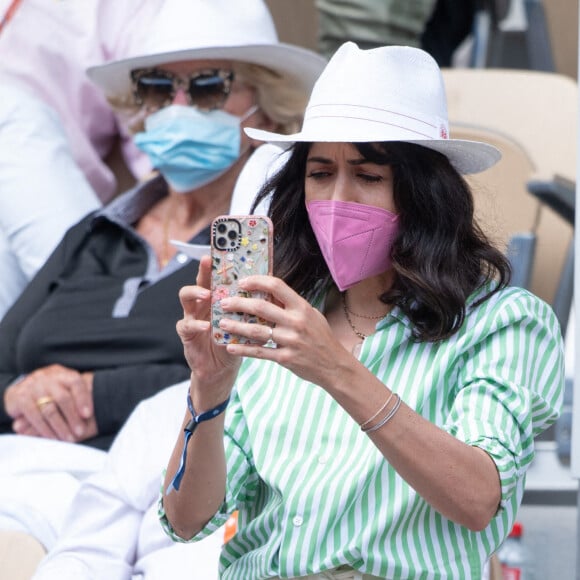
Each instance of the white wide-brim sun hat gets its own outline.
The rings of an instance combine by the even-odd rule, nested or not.
[[[296,142],[387,142],[392,141],[414,143],[443,153],[460,174],[470,174],[484,171],[499,161],[501,153],[495,146],[480,142],[450,138],[445,88],[440,68],[432,57],[422,49],[400,46],[388,46],[362,51],[354,42],[347,42],[337,50],[315,84],[307,106],[301,131],[294,134],[286,135],[250,128],[244,130],[252,138],[286,147]]]
[[[154,67],[168,63],[195,60],[220,60],[237,61],[264,66],[291,81],[293,85],[309,95],[314,84],[327,62],[323,57],[307,49],[279,42],[277,33],[270,12],[262,0],[242,0],[235,2],[228,0],[166,0],[153,23],[149,34],[140,34],[144,41],[140,46],[139,53],[124,59],[88,68],[87,74],[109,97],[117,97],[131,94],[132,88],[130,72],[135,69]]]

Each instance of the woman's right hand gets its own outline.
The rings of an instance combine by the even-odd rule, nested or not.
[[[205,256],[201,258],[196,285],[183,287],[180,291],[179,296],[184,312],[183,318],[177,323],[176,330],[183,344],[185,357],[192,372],[192,397],[195,408],[201,410],[215,406],[227,398],[231,392],[241,361],[240,357],[229,354],[224,346],[217,345],[212,338],[210,317],[211,305],[210,281],[211,275],[211,257]]]

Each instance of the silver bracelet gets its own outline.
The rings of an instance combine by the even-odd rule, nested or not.
[[[393,407],[381,421],[375,425],[371,427],[364,430],[367,434],[373,432],[377,430],[383,426],[394,417],[400,406],[402,401],[399,395],[397,394],[397,400]]]
[[[391,394],[387,400],[386,401],[373,416],[366,421],[360,425],[361,430],[365,431],[366,426],[379,416],[379,415],[388,405],[392,398],[393,398],[394,394],[392,391]]]

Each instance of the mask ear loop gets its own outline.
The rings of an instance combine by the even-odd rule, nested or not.
[[[150,113],[146,111],[144,106],[141,106],[137,112],[132,114],[126,114],[120,113],[119,115],[130,131],[134,132],[139,128],[141,131],[145,129],[143,128],[145,120]]]
[[[251,107],[240,117],[239,116],[240,124],[241,124],[260,109],[260,105],[256,104]]]
[[[260,106],[257,104],[252,105],[239,119],[240,123],[240,130],[242,130],[241,127],[242,123],[250,117],[259,110],[260,110]],[[252,151],[256,148],[250,143],[244,151],[240,151],[240,158],[249,151]]]

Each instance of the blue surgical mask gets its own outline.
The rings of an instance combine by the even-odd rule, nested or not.
[[[241,138],[240,123],[258,108],[254,106],[241,118],[235,116],[220,110],[202,112],[190,106],[172,105],[151,114],[145,121],[145,131],[135,135],[135,144],[149,156],[153,166],[160,172],[175,191],[182,193],[193,190],[213,181],[228,170],[239,159]]]

